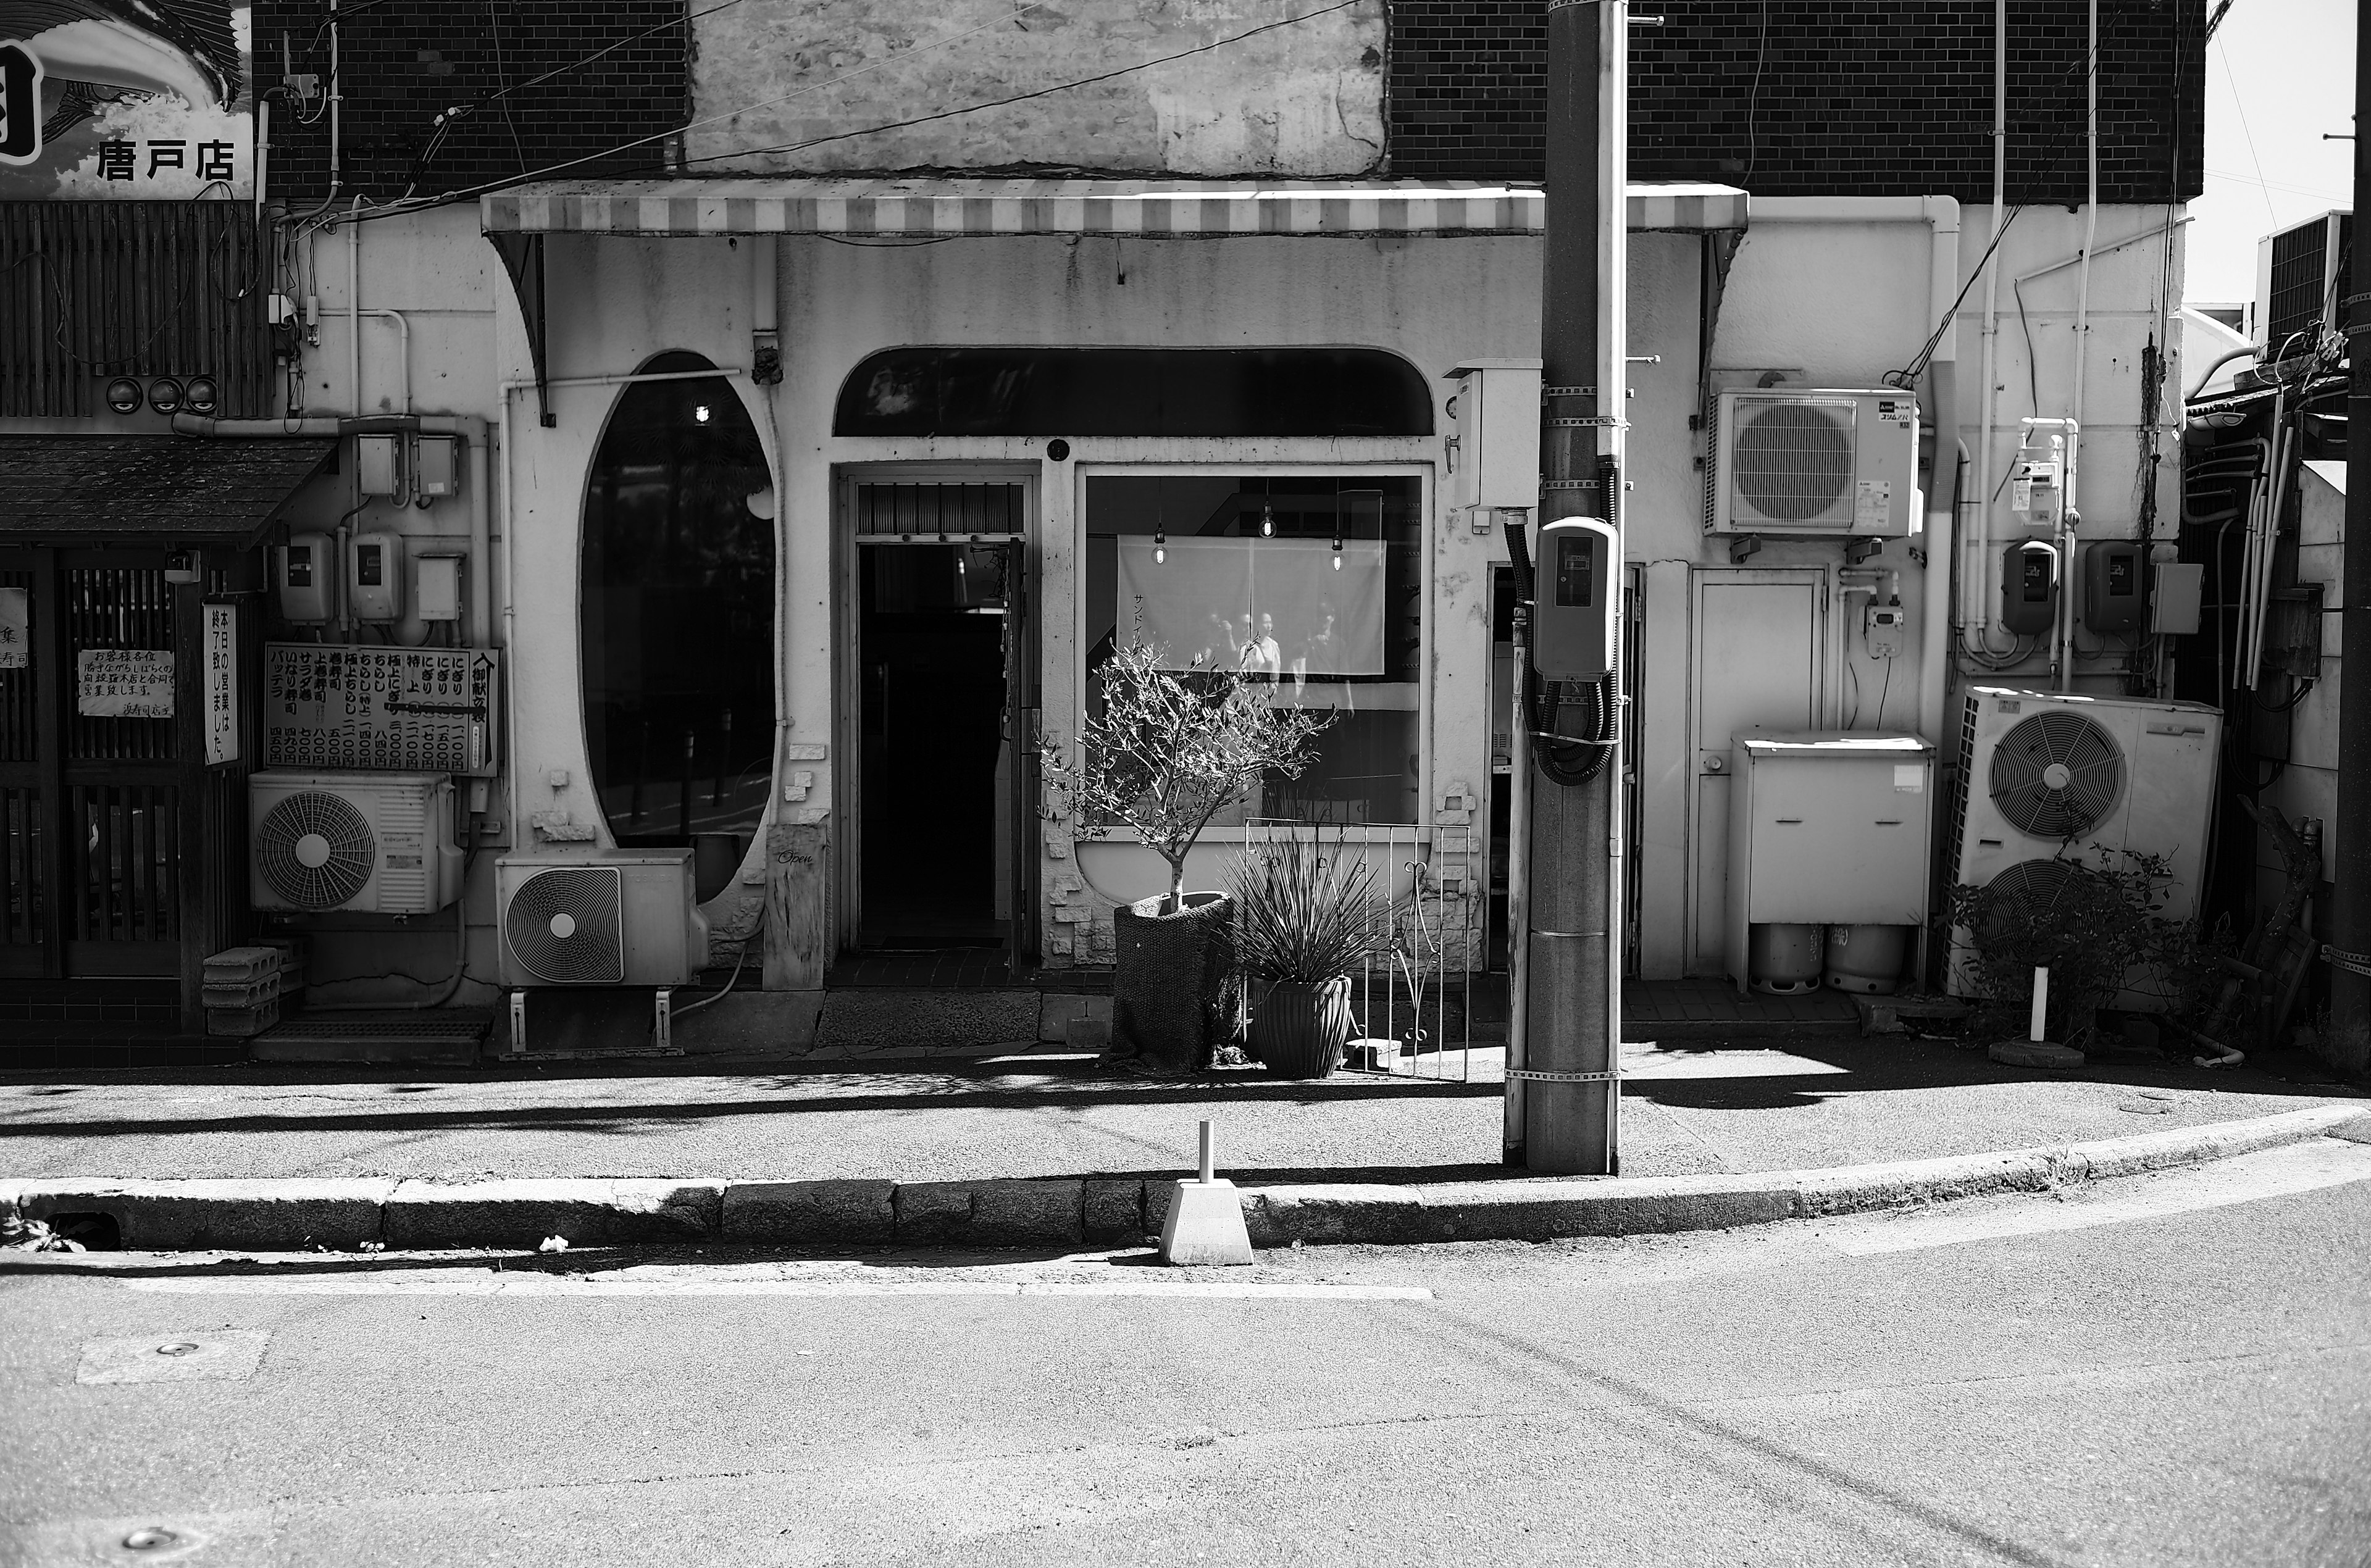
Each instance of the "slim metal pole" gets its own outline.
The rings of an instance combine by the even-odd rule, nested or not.
[[[1547,18],[1546,249],[1543,344],[1545,395],[1541,522],[1587,515],[1619,524],[1618,486],[1625,416],[1626,0],[1550,0]],[[1618,1170],[1618,1059],[1621,938],[1620,759],[1617,747],[1606,767],[1577,786],[1531,779],[1523,1055],[1524,1159],[1529,1169],[1557,1173],[1613,1174]],[[1619,593],[1626,551],[1617,548],[1608,592]],[[1605,718],[1606,732],[1619,735],[1619,707]]]
[[[1214,1181],[1213,1123],[1208,1119],[1198,1122],[1198,1159],[1199,1179],[1204,1184]]]
[[[2371,246],[2364,243],[2361,225],[2371,213],[2371,162],[2361,136],[2371,115],[2371,28],[2357,24],[2353,269],[2342,311],[2349,343],[2348,436],[2341,633],[2343,660],[2338,701],[2340,728],[2336,810],[2328,829],[2336,840],[2333,852],[2331,1037],[2323,1047],[2331,1066],[2357,1078],[2371,1071]]]

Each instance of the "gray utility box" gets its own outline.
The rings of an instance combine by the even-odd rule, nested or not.
[[[1926,918],[1936,782],[1936,748],[1914,733],[1874,732],[1752,732],[1733,736],[1726,945],[1730,972],[1741,993],[1748,985],[1750,933],[1754,925],[1903,925],[1923,929]]]

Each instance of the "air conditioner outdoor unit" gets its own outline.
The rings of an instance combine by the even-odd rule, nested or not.
[[[514,856],[497,859],[496,879],[502,984],[507,986],[673,986],[688,984],[707,958],[707,922],[697,909],[691,849],[611,850],[597,854]]]
[[[1755,534],[1780,536],[1903,536],[1916,533],[1922,524],[1916,490],[1920,414],[1914,396],[1903,390],[1775,389],[1726,391],[1717,395],[1706,444],[1705,530],[1713,534]]]
[[[2000,888],[2026,899],[2048,900],[2071,878],[2070,858],[2098,868],[2100,851],[2129,850],[2165,858],[2170,874],[2157,915],[2179,922],[2194,917],[2207,842],[2222,721],[2220,711],[2202,704],[1973,687],[1964,705],[1949,884]],[[1948,988],[1955,996],[1978,994],[1974,933],[1956,926],[1951,932]],[[2159,1010],[2171,1000],[2158,977],[2134,974],[2114,1005],[2128,1010]]]
[[[455,843],[455,796],[451,778],[438,773],[258,772],[249,777],[250,901],[257,909],[427,914],[445,908],[460,895],[465,855]]]

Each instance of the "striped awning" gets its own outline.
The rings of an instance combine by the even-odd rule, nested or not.
[[[885,236],[1105,234],[1215,237],[1249,235],[1537,234],[1544,229],[1544,198],[1536,187],[1457,182],[1398,181],[1230,183],[1222,182],[952,179],[892,179],[766,178],[642,181],[571,181],[530,185],[480,198],[481,227],[490,233],[596,233],[657,236],[811,234]],[[1627,224],[1632,231],[1702,232],[1746,227],[1748,193],[1716,184],[1629,186]]]

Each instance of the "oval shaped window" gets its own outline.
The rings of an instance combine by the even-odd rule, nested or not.
[[[622,847],[696,847],[703,899],[726,882],[760,818],[769,789],[775,721],[773,629],[775,550],[771,478],[757,432],[729,380],[721,376],[631,384],[624,389],[596,450],[586,494],[581,562],[581,650],[587,737],[594,783],[611,832]],[[712,363],[695,353],[674,351],[648,361],[643,373],[712,371]]]

